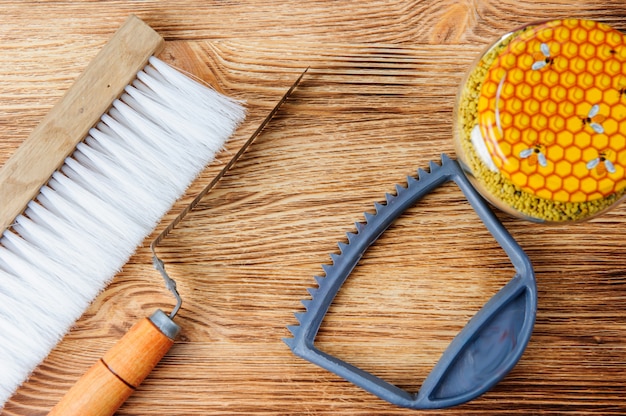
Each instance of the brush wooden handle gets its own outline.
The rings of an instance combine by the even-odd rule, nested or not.
[[[25,208],[29,201],[36,197],[40,189],[49,179],[53,172],[63,164],[66,157],[71,154],[78,143],[84,139],[88,132],[109,108],[114,100],[123,92],[124,88],[136,78],[136,74],[145,66],[149,58],[159,52],[164,44],[163,38],[139,18],[131,15],[87,67],[57,104],[50,111],[0,170],[0,235]]]
[[[171,347],[180,328],[168,317],[162,311],[157,311],[150,319],[144,318],[132,327],[118,343],[111,348],[99,361],[86,372],[51,411],[48,416],[112,416],[115,412],[143,381]]]

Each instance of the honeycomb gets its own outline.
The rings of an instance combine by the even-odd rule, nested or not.
[[[529,194],[552,201],[571,202],[593,201],[622,191],[626,186],[626,38],[622,33],[604,24],[591,21],[570,19],[554,21],[533,27],[514,38],[498,56],[486,72],[478,100],[478,122],[480,132],[495,168],[512,183]]]

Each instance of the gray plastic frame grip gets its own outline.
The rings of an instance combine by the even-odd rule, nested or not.
[[[418,179],[408,177],[407,187],[396,185],[397,195],[386,194],[386,204],[375,204],[376,214],[365,213],[366,223],[356,223],[357,233],[347,233],[348,243],[339,243],[341,254],[331,254],[333,265],[323,265],[326,277],[316,277],[319,287],[309,289],[312,299],[302,301],[307,312],[295,314],[300,324],[288,327],[294,337],[283,339],[295,354],[338,375],[380,398],[398,406],[416,409],[429,409],[450,407],[470,401],[492,388],[518,363],[529,341],[535,322],[537,303],[536,283],[531,262],[521,248],[496,217],[484,200],[472,186],[457,163],[444,154],[441,158],[442,165],[430,161],[430,172],[418,169]],[[314,342],[325,315],[339,290],[364,253],[393,222],[401,214],[431,191],[449,181],[455,182],[492,235],[504,250],[515,268],[515,276],[477,312],[450,344],[423,383],[418,393],[410,393],[372,374],[324,352],[315,347]]]

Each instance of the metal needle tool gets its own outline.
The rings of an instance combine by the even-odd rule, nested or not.
[[[153,241],[150,246],[153,257],[153,265],[161,274],[165,282],[166,288],[173,293],[177,301],[175,306],[169,315],[170,320],[174,318],[178,312],[182,304],[182,299],[176,287],[176,283],[168,274],[165,269],[165,264],[158,256],[156,252],[157,247],[168,235],[186,216],[189,212],[193,210],[206,194],[210,192],[228,172],[256,139],[301,82],[302,78],[309,68],[307,67],[271,111],[255,131],[232,158],[204,189],[199,193],[189,205],[184,208],[181,212]]]

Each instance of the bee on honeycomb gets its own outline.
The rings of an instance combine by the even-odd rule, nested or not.
[[[626,36],[605,24],[587,20],[567,19],[528,26],[507,35],[489,48],[469,74],[462,88],[456,111],[455,134],[457,153],[479,190],[495,205],[517,216],[536,221],[560,222],[586,219],[607,209],[619,201],[626,193],[626,57]]]

